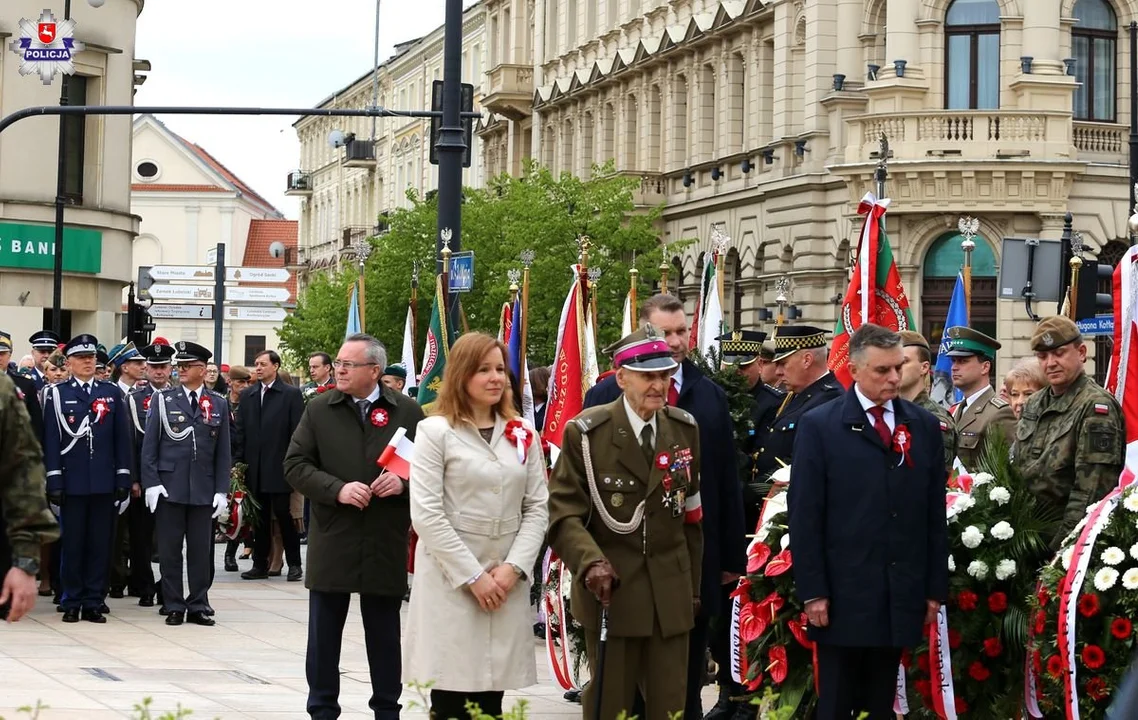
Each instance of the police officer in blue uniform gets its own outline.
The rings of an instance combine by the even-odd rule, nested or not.
[[[41,390],[48,384],[43,371],[44,364],[52,352],[57,349],[62,342],[60,338],[55,332],[46,329],[37,332],[29,338],[34,362],[34,366],[31,372],[31,376],[36,385],[37,391]]]
[[[181,625],[184,621],[211,627],[215,622],[209,613],[208,590],[211,583],[211,551],[213,536],[213,520],[226,512],[231,463],[230,418],[227,398],[204,387],[205,368],[212,353],[195,342],[177,342],[174,347],[181,386],[156,392],[151,398],[141,455],[141,476],[147,505],[155,514],[163,603],[168,612],[166,625]],[[189,588],[188,598],[183,594],[182,571],[182,543],[186,544],[186,572]]]
[[[141,451],[144,440],[147,415],[155,393],[167,389],[172,362],[176,352],[172,346],[164,344],[145,346],[139,353],[147,363],[149,381],[146,385],[133,389],[126,398],[133,429],[134,444],[132,498],[128,513],[130,548],[130,586],[139,597],[139,607],[154,607],[155,581],[151,562],[153,551],[154,517],[142,500]]]
[[[71,367],[72,380],[49,387],[45,395],[44,455],[49,500],[61,508],[60,519],[62,542],[61,574],[63,593],[61,604],[65,622],[78,622],[80,618],[95,623],[107,622],[100,609],[106,584],[116,506],[129,497],[131,447],[129,420],[122,396],[113,384],[100,382],[95,379],[97,339],[82,333],[67,344],[64,351]]]

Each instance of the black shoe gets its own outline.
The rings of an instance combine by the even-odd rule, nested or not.
[[[546,628],[545,623],[539,622],[533,624],[533,628],[534,636],[539,639],[544,639],[546,635]]]
[[[85,621],[98,624],[105,624],[107,621],[103,613],[98,610],[92,610],[84,609],[82,612],[82,619]]]
[[[121,599],[125,597],[124,589],[120,587],[112,587],[109,592],[109,597],[116,599]]]
[[[202,626],[211,627],[215,625],[216,621],[204,612],[190,612],[187,617],[186,620],[190,623]]]
[[[295,566],[290,566],[287,575],[287,581],[292,582],[301,580],[303,576],[303,571],[301,566],[297,565]]]
[[[137,604],[141,607],[153,607],[155,603],[153,598],[149,596],[141,596]]]
[[[110,609],[108,605],[104,602],[97,608],[97,612],[104,614],[110,614]]]
[[[224,557],[224,569],[228,572],[236,572],[239,570],[234,553],[226,553]]]
[[[717,702],[709,712],[704,716],[703,720],[732,720],[740,708],[740,703],[730,700],[730,694],[721,690],[719,698]]]
[[[279,570],[270,570],[266,573],[268,577],[280,577],[282,574],[282,570],[278,569]]]
[[[160,616],[168,616],[172,613],[163,605],[159,607],[158,612]]]
[[[582,694],[580,690],[570,690],[564,693],[563,698],[568,702],[580,704],[581,702],[581,694]]]
[[[61,604],[61,595],[57,593],[53,595],[52,603],[57,606]]]
[[[37,592],[39,597],[47,597],[53,595],[53,591],[50,589],[41,589]]]
[[[204,614],[211,617],[215,615],[215,610],[210,607],[206,607],[208,608],[202,611],[200,611]]]
[[[254,567],[253,568],[242,573],[240,577],[247,580],[266,579],[270,576],[266,569]]]
[[[175,626],[182,625],[184,621],[184,616],[182,612],[171,612],[166,616],[165,624],[169,626]]]
[[[60,609],[63,613],[63,622],[68,623],[77,623],[80,619],[80,611],[76,609],[63,610],[61,607]]]

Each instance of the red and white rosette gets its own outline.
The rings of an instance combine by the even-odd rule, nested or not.
[[[904,462],[911,468],[914,464],[910,452],[912,436],[906,425],[900,424],[896,426],[893,436],[893,451],[899,453],[902,457],[898,465]]]
[[[387,425],[389,420],[389,414],[384,408],[374,408],[370,414],[370,422],[374,427],[381,428]]]
[[[201,400],[199,404],[199,408],[201,412],[203,420],[207,423],[211,420],[212,417],[213,403],[207,394]]]
[[[94,400],[91,405],[91,409],[95,416],[95,423],[101,423],[110,412],[108,401],[104,398],[99,397]]]
[[[534,441],[535,437],[535,433],[524,425],[519,419],[512,419],[506,424],[505,433],[508,439],[515,444],[518,460],[520,464],[525,464],[528,450]]]

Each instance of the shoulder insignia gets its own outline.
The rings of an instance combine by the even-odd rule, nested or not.
[[[610,419],[611,415],[604,406],[590,408],[583,411],[571,421],[577,425],[581,432],[587,433],[606,423]]]
[[[941,431],[946,433],[949,429],[948,423],[944,421],[940,421],[939,423]]]
[[[692,426],[696,426],[696,420],[691,414],[684,410],[674,406],[667,406],[665,409],[667,416],[671,419],[677,420],[684,423]]]
[[[1093,406],[1094,413],[1101,415],[1108,415],[1110,411],[1108,404],[1104,403],[1095,403]]]
[[[1007,407],[1010,404],[1005,400],[998,396],[994,396],[989,401],[994,407],[999,408]]]

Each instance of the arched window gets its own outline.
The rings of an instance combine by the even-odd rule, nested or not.
[[[997,0],[954,0],[946,14],[946,50],[945,103],[946,109],[995,109],[999,108],[1000,10]]]
[[[1072,30],[1072,45],[1075,62],[1075,76],[1078,83],[1074,96],[1074,119],[1080,120],[1114,122],[1116,118],[1116,56],[1117,22],[1115,13],[1106,0],[1077,0],[1073,13],[1078,22]]]
[[[935,351],[941,339],[957,276],[963,266],[964,254],[961,244],[963,236],[951,231],[933,241],[922,263],[921,302],[922,331]],[[997,270],[996,259],[990,245],[984,238],[977,236],[972,257],[972,282],[970,326],[992,337],[997,337]]]

